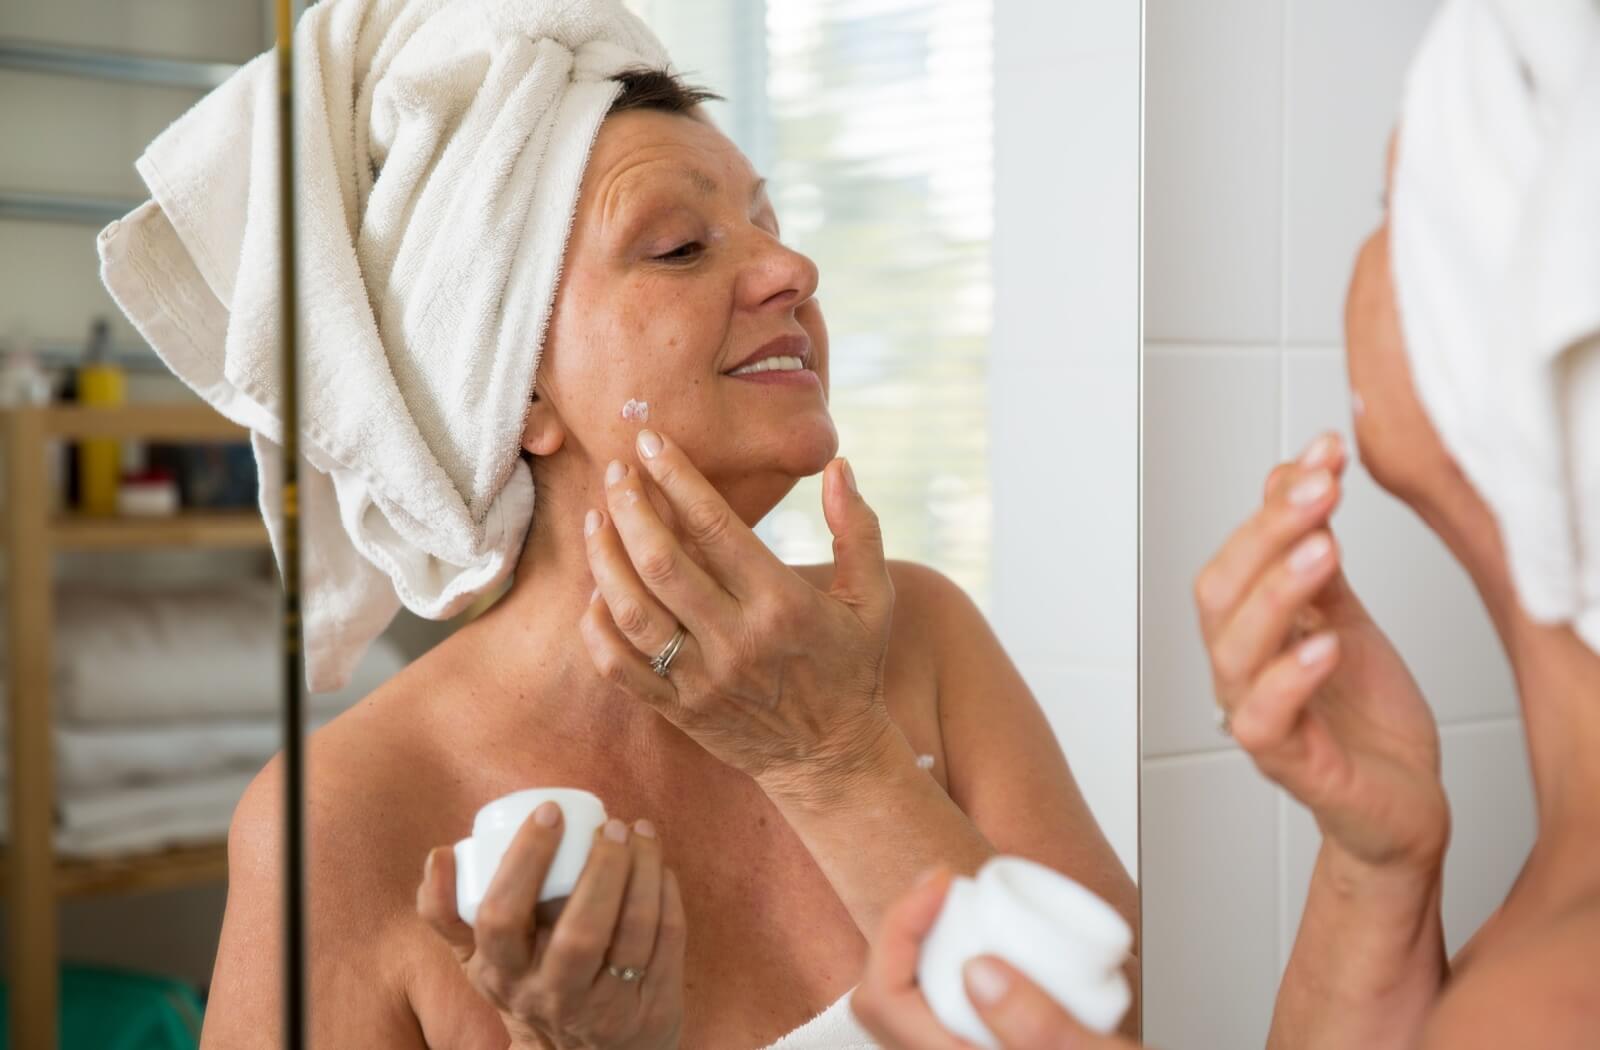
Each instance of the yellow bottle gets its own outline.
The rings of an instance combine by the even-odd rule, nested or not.
[[[80,440],[77,451],[80,512],[95,516],[113,516],[116,512],[121,470],[121,452],[119,442],[113,439],[95,438]],[[77,400],[85,406],[116,406],[124,403],[126,394],[125,373],[109,361],[109,325],[102,319],[96,321],[87,363],[79,369],[77,380]]]

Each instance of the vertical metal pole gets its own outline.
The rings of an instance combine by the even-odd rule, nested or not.
[[[282,570],[284,593],[282,640],[284,659],[284,940],[284,1046],[290,1050],[302,1050],[307,1044],[307,1010],[305,974],[306,942],[304,878],[304,662],[301,641],[301,573],[298,486],[299,441],[298,321],[295,210],[294,92],[292,50],[295,16],[293,0],[277,0],[277,53],[280,178],[282,350],[282,484],[284,520]]]

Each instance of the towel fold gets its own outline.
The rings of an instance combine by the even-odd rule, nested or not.
[[[589,148],[628,68],[667,68],[661,45],[618,0],[326,0],[308,9],[295,28],[296,147],[303,450],[300,499],[306,535],[303,613],[308,684],[319,692],[346,684],[360,654],[403,604],[425,618],[448,618],[510,573],[534,508],[531,473],[520,457],[520,437]],[[102,278],[116,301],[168,367],[226,416],[250,428],[261,471],[261,503],[275,550],[282,555],[279,245],[275,56],[253,59],[155,139],[136,163],[153,199],[100,232]]]
[[[1444,443],[1497,519],[1519,600],[1536,621],[1571,625],[1590,646],[1600,651],[1600,5],[1590,0],[1447,0],[1435,17],[1408,75],[1393,182],[1389,246],[1397,301],[1417,392]]]
[[[212,587],[165,590],[64,586],[57,597],[54,700],[57,728],[209,721],[271,716],[280,710],[282,666],[278,648],[281,598],[271,581],[243,581]],[[329,717],[370,693],[405,665],[405,656],[392,641],[381,640],[367,650],[343,690],[313,697],[308,705],[313,716]]]
[[[166,783],[91,792],[63,792],[57,803],[56,849],[62,854],[76,857],[107,856],[224,840],[233,812],[254,774],[235,773]],[[6,834],[9,819],[8,800],[0,795],[0,835]]]

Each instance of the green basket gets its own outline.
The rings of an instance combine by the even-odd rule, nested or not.
[[[203,1008],[193,987],[169,977],[81,965],[67,965],[62,967],[60,991],[60,1050],[198,1050]],[[0,985],[0,1048],[9,1048],[9,986]]]

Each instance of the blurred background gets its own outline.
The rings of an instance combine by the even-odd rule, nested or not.
[[[1136,702],[1140,5],[1136,0],[1107,0],[1048,11],[1022,0],[631,0],[690,79],[727,97],[712,114],[768,177],[787,240],[818,261],[833,350],[833,403],[844,449],[883,520],[891,555],[933,565],[961,584],[987,612],[1049,714],[1090,802],[1130,872],[1138,870]],[[254,771],[278,748],[277,577],[255,507],[254,466],[242,435],[172,380],[113,304],[99,281],[94,234],[147,197],[132,164],[145,145],[237,65],[272,46],[273,5],[263,0],[9,0],[0,10],[0,411],[5,436],[7,829],[6,913],[12,1000],[49,994],[50,960],[63,960],[63,1045],[105,1046],[144,1025],[152,1047],[192,1045],[225,899],[225,833],[233,805]],[[402,614],[344,694],[314,699],[313,722],[332,717],[454,628]],[[815,481],[804,484],[761,525],[762,536],[786,561],[828,560],[832,552]]]

